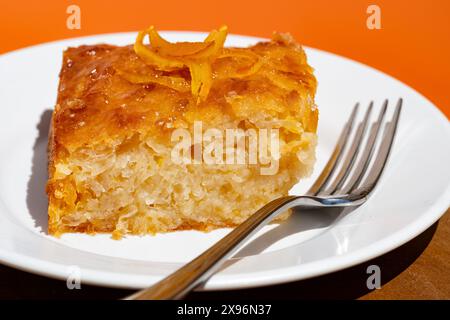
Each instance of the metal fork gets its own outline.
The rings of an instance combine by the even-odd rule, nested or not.
[[[276,199],[265,205],[213,246],[193,260],[151,287],[142,290],[125,298],[134,300],[161,299],[181,299],[191,290],[204,283],[218,270],[224,261],[228,258],[247,240],[279,214],[293,207],[321,208],[344,207],[356,208],[364,203],[373,190],[379,180],[387,161],[393,142],[402,106],[402,99],[399,99],[392,117],[390,121],[385,123],[385,127],[382,131],[383,120],[388,106],[388,99],[384,103],[376,121],[372,124],[370,130],[367,130],[370,116],[373,106],[371,102],[362,120],[354,132],[353,130],[359,104],[355,106],[341,133],[335,148],[328,162],[320,175],[308,192],[302,196],[287,196]],[[352,143],[348,144],[353,134]],[[365,146],[361,154],[363,144]]]

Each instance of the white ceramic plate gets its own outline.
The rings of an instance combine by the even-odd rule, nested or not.
[[[314,176],[294,187],[291,193],[300,195],[317,176],[331,152],[337,136],[356,101],[368,104],[373,98],[379,107],[385,97],[395,101],[400,97],[404,97],[404,107],[392,155],[381,181],[371,199],[356,211],[336,217],[306,213],[294,215],[284,224],[267,226],[231,260],[224,269],[207,282],[204,289],[231,289],[272,284],[307,278],[345,268],[360,263],[394,249],[419,234],[436,221],[450,205],[450,130],[448,121],[433,104],[412,89],[388,76],[369,67],[323,51],[307,49],[310,64],[315,68],[319,84],[317,99],[320,111],[318,159]],[[196,256],[226,234],[230,230],[224,229],[208,233],[186,231],[143,237],[128,237],[120,241],[114,241],[107,235],[92,236],[76,234],[65,235],[59,240],[46,235],[46,197],[44,191],[46,180],[46,147],[50,110],[54,106],[63,49],[68,46],[99,43],[128,44],[134,41],[135,33],[125,33],[87,37],[44,44],[0,55],[0,261],[5,264],[38,274],[64,279],[75,270],[70,266],[78,266],[81,274],[81,282],[116,287],[139,288],[150,285]],[[168,32],[163,34],[171,40],[198,41],[205,36],[199,33]],[[261,39],[240,36],[228,36],[227,45],[247,46]]]

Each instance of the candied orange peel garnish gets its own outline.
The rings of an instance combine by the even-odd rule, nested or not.
[[[224,49],[224,44],[228,31],[227,27],[223,26],[217,30],[212,30],[203,42],[181,42],[171,43],[161,37],[152,25],[146,30],[139,32],[134,45],[134,51],[145,63],[160,71],[169,72],[188,68],[191,78],[190,88],[192,94],[198,102],[204,101],[207,97],[211,88],[213,80],[213,76],[218,79],[225,78],[241,78],[250,75],[258,70],[261,63],[258,55],[241,49]],[[181,91],[186,88],[184,78],[172,76],[170,79],[164,79],[166,82],[154,79],[153,75],[150,74],[145,77],[134,78],[128,77],[128,80],[139,83],[145,81],[158,83],[163,85],[166,84],[173,89]],[[226,68],[220,68],[217,70],[213,70],[213,65],[214,61],[225,58],[238,59],[244,59],[249,62],[248,67],[243,69],[230,70]],[[148,35],[150,45],[144,45],[144,39]]]

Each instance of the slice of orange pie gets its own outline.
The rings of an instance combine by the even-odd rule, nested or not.
[[[166,42],[152,27],[140,33],[134,46],[93,45],[69,48],[64,52],[57,101],[53,115],[49,141],[49,180],[47,186],[49,201],[49,233],[55,235],[67,232],[107,232],[118,238],[125,234],[144,234],[188,229],[209,230],[214,228],[236,226],[269,201],[287,194],[290,188],[302,178],[310,174],[315,160],[316,131],[318,114],[314,101],[316,81],[302,48],[288,34],[274,34],[272,40],[246,48],[227,48],[223,46],[227,31],[225,27],[213,32],[202,42]],[[230,142],[228,132],[239,133]],[[143,44],[147,35],[150,44]]]

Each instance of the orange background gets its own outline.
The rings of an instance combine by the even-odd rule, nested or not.
[[[244,0],[134,0],[118,1],[82,0],[40,1],[3,1],[0,5],[0,53],[47,41],[92,34],[140,30],[152,24],[161,30],[198,30],[207,31],[226,23],[232,33],[269,37],[274,30],[291,32],[300,43],[343,55],[373,66],[403,81],[429,98],[449,117],[450,109],[449,81],[450,77],[450,0],[419,0],[415,1],[385,0],[366,1],[362,0],[273,0],[269,1],[259,0],[252,1]],[[371,3],[381,7],[382,21],[382,30],[369,30],[366,26],[366,9]],[[70,30],[66,28],[66,7],[72,3],[81,7],[81,30]]]

